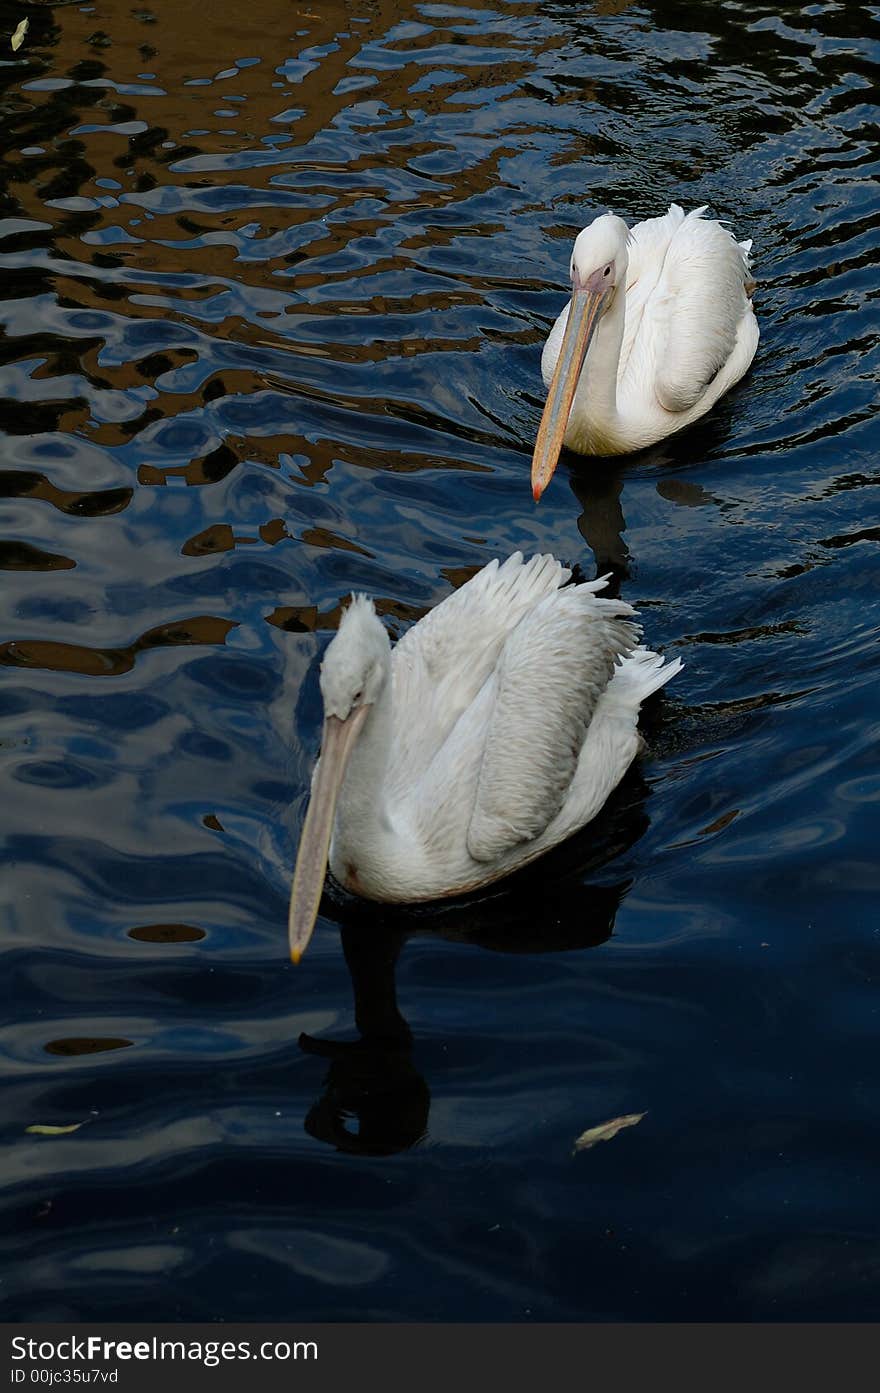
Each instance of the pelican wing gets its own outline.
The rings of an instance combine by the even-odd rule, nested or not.
[[[568,793],[592,716],[612,677],[617,660],[634,649],[641,630],[626,618],[635,612],[624,601],[601,599],[593,593],[604,581],[570,587],[544,599],[521,620],[504,645],[497,671],[494,706],[488,721],[474,805],[467,836],[467,850],[476,861],[493,861],[519,844],[538,837],[559,813]]]
[[[751,310],[745,286],[749,276],[749,242],[740,243],[717,221],[704,219],[702,207],[686,215],[674,204],[665,216],[638,224],[632,231],[626,308],[627,312],[621,363],[624,376],[631,375],[635,381],[653,381],[655,395],[661,407],[670,412],[686,412],[697,403],[714,377],[733,354],[741,321]]]
[[[395,646],[392,659],[395,738],[391,776],[393,786],[405,794],[428,767],[463,712],[467,710],[495,669],[506,640],[526,614],[568,581],[571,572],[550,555],[536,556],[525,562],[518,551],[501,564],[495,559],[413,626]]]

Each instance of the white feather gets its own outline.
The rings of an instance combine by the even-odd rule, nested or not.
[[[619,454],[641,449],[679,430],[700,417],[743,376],[756,352],[759,333],[749,294],[751,241],[739,243],[720,222],[704,218],[705,207],[686,213],[674,203],[664,216],[640,222],[627,235],[621,229],[614,254],[622,275],[616,294],[599,324],[582,369],[565,436],[564,445],[582,454]],[[566,306],[547,338],[542,358],[542,375],[549,388],[568,317]],[[610,257],[606,242],[611,219],[599,219],[578,236],[582,257],[589,257],[589,232],[601,222],[603,245],[596,248],[596,266]],[[584,264],[583,274],[596,267]]]
[[[352,891],[380,901],[418,901],[461,893],[503,877],[564,839],[594,817],[639,750],[637,719],[641,701],[680,669],[637,645],[639,631],[628,603],[598,596],[605,579],[562,588],[570,573],[549,555],[524,562],[519,552],[500,565],[495,560],[414,626],[385,658],[387,679],[375,697],[348,768],[337,808],[329,862],[335,878]],[[357,673],[357,641],[373,656],[384,631],[376,618],[372,635],[361,634],[359,621],[342,628],[326,654],[336,668]]]

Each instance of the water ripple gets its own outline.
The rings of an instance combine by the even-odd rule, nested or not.
[[[125,13],[98,6],[32,6],[26,43],[0,70],[7,147],[0,214],[0,570],[0,762],[9,906],[0,947],[11,996],[0,1045],[7,1082],[3,1315],[8,1319],[450,1319],[869,1319],[880,1241],[876,1217],[877,849],[876,401],[879,360],[876,108],[880,23],[872,5],[546,3],[326,5],[255,19],[222,4],[211,27],[164,1]],[[641,609],[652,644],[685,654],[686,671],[644,721],[650,751],[588,834],[515,887],[436,911],[375,912],[328,890],[309,960],[294,974],[283,955],[286,886],[320,721],[315,665],[351,588],[367,590],[396,635],[496,554],[547,548],[614,582]],[[565,463],[537,512],[528,497],[528,461],[541,404],[540,345],[566,294],[570,238],[597,209],[652,217],[670,201],[710,207],[754,243],[762,344],[749,378],[691,431],[622,463]],[[646,1110],[639,1128],[576,1158],[571,1143],[589,1124]],[[33,1123],[77,1131],[29,1135]]]

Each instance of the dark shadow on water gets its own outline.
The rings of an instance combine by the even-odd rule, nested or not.
[[[597,576],[609,575],[605,596],[620,596],[622,586],[632,578],[631,556],[624,537],[626,530],[623,496],[627,480],[634,475],[658,476],[657,491],[668,501],[687,505],[719,502],[686,477],[679,479],[679,472],[689,473],[693,466],[722,452],[730,433],[730,407],[722,401],[709,416],[702,418],[686,429],[636,454],[624,457],[584,457],[565,450],[561,456],[570,488],[581,508],[577,523],[578,531],[594,554]]]
[[[578,530],[594,554],[597,576],[609,575],[608,587],[604,593],[610,598],[618,596],[622,585],[630,576],[630,554],[624,539],[626,524],[621,501],[624,485],[624,469],[606,460],[591,461],[590,467],[573,466],[569,472],[569,485],[582,510],[577,521]]]
[[[343,952],[352,982],[355,1023],[361,1037],[355,1041],[322,1040],[304,1033],[298,1038],[302,1051],[331,1061],[322,1093],[307,1115],[305,1131],[339,1150],[360,1155],[388,1155],[411,1148],[427,1135],[431,1090],[412,1060],[414,1037],[397,1001],[396,967],[408,939],[429,936],[501,953],[536,954],[579,951],[599,946],[611,937],[618,908],[631,883],[627,878],[607,884],[585,882],[583,876],[597,876],[604,865],[637,842],[650,822],[644,804],[648,789],[639,773],[630,773],[589,827],[534,865],[482,895],[426,906],[379,906],[355,899],[328,881],[321,912],[339,925]],[[357,1131],[349,1130],[356,1118]]]

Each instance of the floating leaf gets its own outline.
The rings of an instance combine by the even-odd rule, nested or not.
[[[600,1141],[607,1141],[614,1137],[619,1131],[637,1124],[647,1114],[643,1112],[624,1115],[589,1129],[580,1135],[574,1143],[574,1153],[590,1148]]]
[[[24,1130],[29,1134],[45,1136],[59,1136],[69,1134],[78,1130],[84,1124],[80,1123],[77,1123],[64,1126],[58,1126],[39,1124],[30,1125]]]
[[[21,46],[24,40],[30,22],[25,17],[17,26],[11,38],[11,47],[13,51],[17,51]]]

